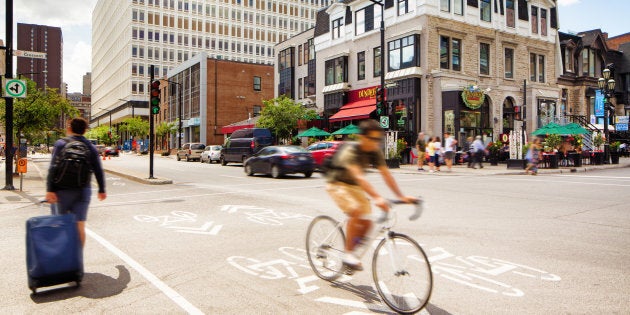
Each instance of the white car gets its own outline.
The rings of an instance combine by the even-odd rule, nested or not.
[[[205,149],[201,154],[200,161],[202,163],[206,162],[211,163],[215,162],[213,161],[219,162],[220,160],[220,154],[222,147],[221,145],[207,145]]]

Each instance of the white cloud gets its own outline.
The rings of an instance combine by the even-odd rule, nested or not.
[[[82,79],[84,74],[91,71],[91,44],[81,41],[80,41],[69,47],[65,44],[64,51],[64,80],[68,85],[68,92],[81,92],[83,87]]]
[[[569,6],[582,3],[581,2],[581,0],[558,0],[559,7],[560,6]]]
[[[90,27],[93,8],[96,4],[96,0],[66,0],[62,1],[56,0],[23,0],[19,1],[14,1],[15,14],[14,19],[19,22],[60,27],[65,27],[77,25],[82,25]]]

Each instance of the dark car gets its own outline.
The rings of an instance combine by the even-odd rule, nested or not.
[[[312,144],[305,149],[311,152],[317,169],[321,166],[325,158],[333,155],[339,147],[343,142],[341,141],[320,141]]]
[[[220,158],[221,164],[225,166],[230,162],[243,163],[248,158],[259,151],[262,148],[273,144],[273,138],[269,129],[265,128],[243,128],[245,129],[236,130],[226,141],[221,150]]]
[[[246,174],[250,176],[258,173],[265,174],[270,174],[274,178],[278,178],[286,174],[303,173],[307,178],[312,175],[315,168],[315,164],[311,153],[303,148],[298,146],[289,145],[287,146],[268,146],[262,149],[251,157],[246,160],[244,164],[244,170]]]
[[[118,148],[112,147],[106,147],[103,152],[104,155],[107,156],[114,156],[118,157],[119,156],[119,152]]]

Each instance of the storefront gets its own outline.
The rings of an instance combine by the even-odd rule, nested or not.
[[[454,135],[461,144],[465,143],[467,137],[473,137],[485,134],[488,138],[492,139],[493,133],[492,125],[490,123],[490,101],[488,96],[481,90],[472,87],[468,87],[461,91],[448,91],[442,93],[443,123],[443,128],[442,132],[448,132]]]

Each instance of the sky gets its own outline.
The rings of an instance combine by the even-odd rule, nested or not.
[[[61,27],[64,41],[64,80],[68,85],[68,92],[82,92],[82,78],[84,74],[91,71],[91,15],[97,0],[14,0],[14,32],[17,32],[17,23],[37,24]],[[630,0],[558,0],[558,7],[560,31],[575,33],[599,28],[604,32],[608,32],[610,37],[624,34],[630,32],[630,24],[627,19],[630,11]],[[6,7],[0,3],[0,38],[6,39]],[[119,0],[103,0],[107,1],[121,1]]]

